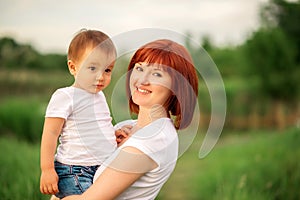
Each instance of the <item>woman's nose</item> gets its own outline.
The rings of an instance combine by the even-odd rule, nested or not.
[[[144,73],[137,77],[137,80],[138,78],[137,82],[142,85],[146,85],[150,84],[149,75],[146,73]]]

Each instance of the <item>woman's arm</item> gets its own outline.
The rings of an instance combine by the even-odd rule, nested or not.
[[[40,162],[41,167],[40,190],[43,194],[54,194],[58,192],[58,187],[57,185],[58,181],[58,177],[54,167],[54,156],[56,149],[57,144],[57,140],[62,129],[65,120],[62,118],[45,118],[44,126],[43,131],[41,143]]]
[[[93,199],[109,200],[114,199],[118,196],[130,186],[138,179],[147,172],[157,167],[157,164],[149,157],[141,151],[136,148],[132,147],[124,147],[119,153],[116,157],[106,168],[93,184],[86,192],[81,195],[77,196],[70,196],[63,199],[66,200],[83,200],[95,200]]]

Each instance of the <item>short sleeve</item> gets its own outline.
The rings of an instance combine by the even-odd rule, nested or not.
[[[70,95],[62,90],[57,90],[52,96],[48,105],[47,108],[45,117],[57,117],[67,119],[70,114],[72,111],[72,99]]]
[[[145,127],[137,132],[133,135],[120,147],[121,149],[128,146],[136,148],[143,152],[147,155],[153,160],[160,166],[161,164],[165,164],[166,156],[171,158],[173,154],[177,154],[177,150],[174,151],[173,147],[177,145],[178,140],[177,139],[177,134],[175,129],[173,125],[169,119],[161,119],[157,120],[150,125]]]

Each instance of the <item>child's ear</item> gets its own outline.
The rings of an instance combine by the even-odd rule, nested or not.
[[[76,74],[76,67],[75,63],[71,60],[68,60],[67,62],[68,68],[70,73],[75,76]]]

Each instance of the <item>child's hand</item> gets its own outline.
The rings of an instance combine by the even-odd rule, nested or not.
[[[132,126],[128,125],[126,125],[121,128],[115,131],[116,140],[118,145],[119,146],[123,144],[128,138],[128,136],[129,136],[131,132]]]
[[[58,176],[55,170],[56,169],[51,169],[47,170],[43,170],[41,174],[40,185],[40,189],[41,193],[46,194],[57,194],[55,193],[59,192],[58,187]]]

